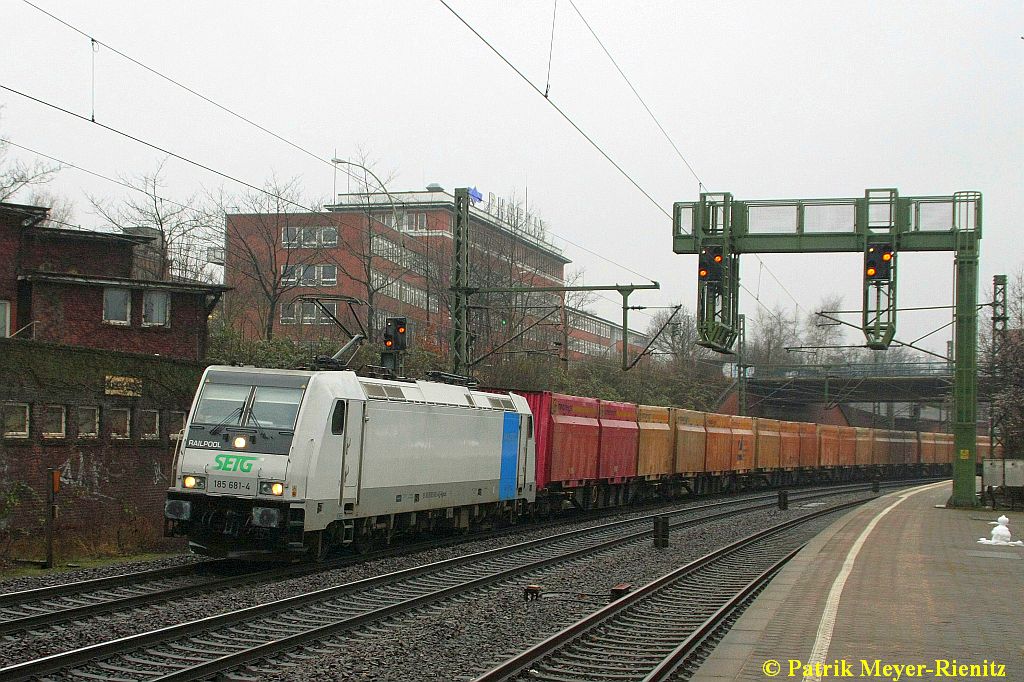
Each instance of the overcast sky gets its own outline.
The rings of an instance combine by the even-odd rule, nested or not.
[[[65,2],[38,0],[37,4],[89,34],[324,158],[370,155],[379,173],[394,173],[391,190],[470,186],[499,195],[525,195],[591,285],[657,279],[663,290],[633,296],[631,304],[695,306],[696,257],[672,254],[670,219],[672,202],[697,200],[698,184],[608,60],[568,0],[559,0],[551,49],[553,1],[450,0],[450,5],[543,91],[552,54],[549,96],[655,200],[647,198],[437,0],[385,2]],[[990,300],[992,274],[1016,271],[1024,262],[1024,132],[1024,5],[1019,2],[624,2],[574,1],[709,190],[732,192],[738,199],[861,196],[867,187],[897,187],[902,195],[943,195],[970,188],[985,193],[980,300]],[[0,83],[83,115],[111,126],[258,186],[271,175],[300,177],[307,196],[327,198],[332,192],[332,167],[230,116],[103,48],[93,53],[88,40],[20,0],[3,0],[4,34]],[[0,89],[0,135],[104,175],[151,173],[163,155],[92,125]],[[815,310],[824,294],[839,293],[851,309],[860,306],[860,255],[764,256],[764,262],[792,294],[792,299],[752,255],[742,257],[742,281],[766,305]],[[898,297],[901,306],[944,305],[952,301],[952,254],[902,254]],[[119,196],[120,187],[69,169],[50,188],[73,199],[82,226],[97,227],[84,193]],[[241,190],[217,175],[171,159],[165,195],[179,200],[204,187]],[[909,341],[950,319],[947,314],[906,314],[900,316],[897,337]],[[596,305],[599,314],[617,318],[616,295]],[[754,318],[760,304],[744,292],[740,310]],[[928,338],[926,347],[943,351],[948,330]],[[607,261],[560,240],[580,243]]]

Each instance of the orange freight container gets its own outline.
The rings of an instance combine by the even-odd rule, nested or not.
[[[819,446],[817,425],[812,423],[798,422],[800,437],[800,467],[806,467],[815,468],[819,466]]]
[[[898,464],[916,463],[917,449],[917,442],[914,433],[905,431],[889,431],[894,444],[893,457],[893,463]]]
[[[706,471],[715,473],[733,470],[731,418],[727,415],[708,413],[705,415],[706,433]]]
[[[753,417],[733,416],[730,419],[730,426],[732,433],[732,446],[731,451],[732,469],[737,470],[749,470],[754,468],[756,464],[755,454],[756,446]]]
[[[637,468],[638,442],[637,405],[630,403],[600,400],[599,410],[600,436],[598,478],[610,482],[618,482],[636,476]]]
[[[871,428],[863,427],[855,427],[855,434],[856,444],[855,451],[855,464],[858,466],[867,466],[871,465],[872,461],[873,433]]]
[[[797,422],[780,421],[780,466],[785,469],[794,469],[800,466],[800,426]]]
[[[761,418],[754,418],[754,423],[756,438],[756,469],[777,469],[780,465],[781,439],[779,420]]]
[[[953,462],[955,449],[954,446],[954,439],[953,434],[943,433],[935,433],[936,443],[936,462],[940,464],[949,464]]]
[[[850,426],[838,426],[838,465],[844,467],[854,467],[857,463],[856,455],[858,436],[858,429]]]
[[[890,434],[890,431],[882,429],[874,429],[874,441],[872,449],[872,464],[879,465],[887,465],[893,463],[893,441]]]
[[[818,432],[820,463],[820,467],[833,467],[838,465],[839,459],[839,427],[835,425],[820,424],[817,428]]]
[[[919,432],[920,452],[920,462],[926,464],[931,464],[936,462],[936,443],[935,434],[931,432]]]
[[[705,413],[701,412],[681,409],[673,409],[675,432],[675,472],[683,474],[700,473],[705,471],[705,456],[707,448],[707,433],[705,427]],[[728,465],[728,455],[724,461]]]
[[[976,453],[976,461],[980,462],[983,460],[992,458],[991,438],[988,436],[977,436]]]
[[[673,431],[671,421],[671,412],[669,408],[639,405],[637,413],[637,421],[639,429],[639,450],[637,466],[637,475],[649,478],[658,478],[670,475],[674,472]]]

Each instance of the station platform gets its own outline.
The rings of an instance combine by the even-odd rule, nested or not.
[[[855,509],[820,533],[780,572],[737,621],[692,679],[701,681],[792,679],[802,680],[867,679],[1024,680],[1024,547],[984,545],[977,540],[990,537],[993,520],[1005,513],[1014,541],[1024,536],[1024,512],[937,509],[950,497],[951,483],[945,482],[887,494]]]

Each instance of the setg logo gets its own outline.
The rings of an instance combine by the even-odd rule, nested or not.
[[[238,471],[241,472],[251,472],[252,467],[254,462],[260,459],[259,457],[228,454],[219,454],[215,456],[215,464],[214,469],[230,472]]]

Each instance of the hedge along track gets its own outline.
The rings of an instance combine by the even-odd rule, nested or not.
[[[0,636],[30,629],[36,630],[64,622],[85,620],[96,615],[239,587],[294,578],[317,572],[341,568],[379,558],[391,557],[468,541],[477,541],[507,533],[543,527],[543,523],[506,528],[491,534],[486,533],[415,544],[360,556],[335,559],[323,563],[280,566],[270,569],[260,566],[248,567],[226,560],[205,561],[190,565],[136,572],[9,593],[0,595]],[[662,511],[656,515],[672,515],[731,505],[741,505],[752,501],[774,499],[774,494],[696,505]],[[825,495],[865,489],[865,484],[806,490],[807,495],[818,489]],[[653,515],[617,522],[622,525],[649,523]],[[608,513],[628,513],[629,508],[616,508]],[[906,482],[891,482],[885,485],[900,485]],[[551,525],[566,522],[562,518]]]
[[[815,511],[769,528],[714,551],[622,597],[477,678],[474,682],[525,680],[533,682],[587,682],[616,681],[659,682],[673,678],[702,647],[793,557],[818,530],[802,528],[805,523],[869,501],[858,500]]]
[[[377,621],[566,561],[592,558],[597,554],[650,537],[652,527],[647,519],[611,523],[420,566],[320,590],[70,651],[0,669],[0,680],[40,677],[137,680],[170,679],[202,679]],[[742,513],[775,506],[756,499],[754,504],[737,507],[737,503],[724,502],[683,510],[695,517],[673,523],[673,529],[694,526]],[[831,492],[790,498],[795,501],[828,496]],[[733,508],[706,515],[708,506]]]

